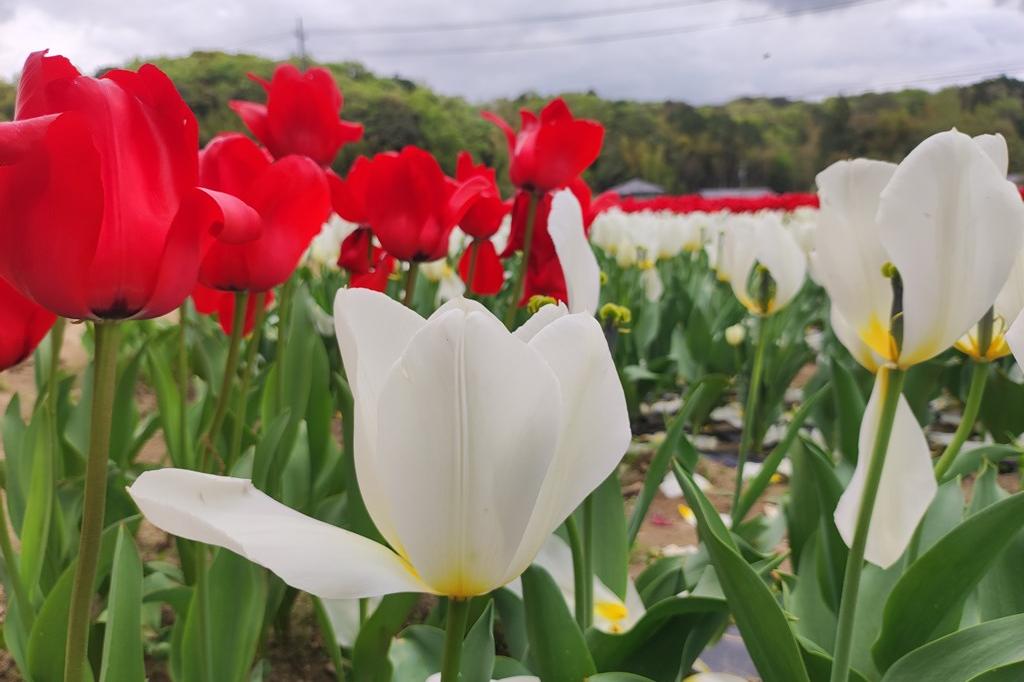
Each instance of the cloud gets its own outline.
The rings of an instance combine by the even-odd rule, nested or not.
[[[519,0],[513,9],[504,3],[478,3],[471,0],[305,0],[221,0],[214,5],[202,0],[88,0],[0,0],[0,76],[14,76],[29,51],[49,46],[87,71],[142,56],[187,54],[196,49],[226,49],[283,58],[296,51],[295,24],[300,16],[307,31],[307,48],[315,59],[324,61],[359,60],[377,72],[422,81],[442,91],[480,101],[532,90],[544,93],[592,89],[607,97],[652,100],[679,99],[695,103],[721,102],[744,94],[810,97],[919,83],[930,87],[975,80],[1001,72],[1024,73],[1018,38],[1024,31],[1024,16],[1015,0],[962,0],[940,3],[923,0],[851,0],[857,4],[819,12],[812,8],[852,3],[846,0],[693,0],[662,9],[553,20],[550,15],[600,14],[602,9],[631,7],[622,0],[553,5],[549,0]],[[493,25],[494,19],[548,16],[547,20]],[[470,30],[442,30],[443,26],[460,23],[487,24]],[[420,32],[384,31],[410,25],[430,28]]]

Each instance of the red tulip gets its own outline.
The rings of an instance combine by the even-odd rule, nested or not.
[[[78,319],[150,318],[160,316],[178,307],[195,285],[204,236],[211,233],[226,241],[250,240],[259,230],[258,215],[234,197],[198,189],[197,121],[165,74],[149,64],[135,72],[115,70],[98,79],[82,76],[67,59],[36,52],[28,56],[19,85],[14,122],[0,123],[0,276],[33,301],[57,314]]]
[[[373,255],[373,235],[369,229],[361,226],[344,239],[341,244],[337,265],[345,269],[352,274],[368,274],[374,267]]]
[[[330,165],[343,145],[359,140],[363,133],[363,125],[340,120],[340,114],[343,104],[343,97],[329,70],[319,67],[310,68],[304,74],[292,64],[283,64],[277,67],[270,82],[249,73],[250,78],[260,84],[267,93],[267,105],[253,102],[234,100],[228,104],[242,119],[253,135],[263,143],[276,159],[294,154],[307,156],[324,166]]]
[[[310,159],[299,156],[288,156],[273,162],[267,153],[248,138],[239,134],[224,134],[213,139],[202,152],[200,158],[200,181],[203,186],[238,198],[259,214],[261,229],[257,238],[242,244],[212,243],[202,263],[198,280],[204,286],[227,291],[265,291],[284,282],[294,270],[301,256],[330,213],[329,191],[323,170]]]
[[[346,178],[342,179],[332,172],[327,173],[330,186],[332,205],[336,213],[347,221],[361,225],[366,225],[369,221],[366,201],[372,168],[371,160],[361,155],[353,163]]]
[[[232,334],[236,296],[233,292],[219,290],[197,285],[191,296],[197,311],[203,314],[215,315],[224,333],[229,336]],[[243,335],[249,335],[254,329],[257,295],[248,296],[243,329]],[[268,309],[274,299],[273,290],[265,292],[264,299],[264,309]]]
[[[349,288],[366,288],[382,292],[386,291],[390,277],[395,269],[395,258],[379,247],[373,246],[370,260],[373,267],[365,273],[351,273]]]
[[[490,239],[475,239],[463,252],[458,265],[458,272],[469,289],[476,293],[486,295],[495,295],[500,291],[504,282],[504,268],[493,243]],[[472,269],[472,281],[470,281],[470,273]]]
[[[482,164],[478,166],[473,164],[470,152],[462,151],[457,158],[456,181],[465,182],[478,177],[483,179],[485,183],[484,188],[459,222],[461,230],[472,237],[480,239],[489,239],[499,230],[503,220],[511,208],[511,202],[502,201],[496,181],[495,170]]]
[[[485,180],[474,178],[460,184],[446,176],[433,156],[420,148],[407,146],[399,153],[388,152],[377,155],[369,162],[365,202],[369,226],[385,250],[397,259],[420,262],[438,260],[447,254],[450,233],[486,185]]]
[[[14,366],[29,356],[55,322],[55,315],[25,298],[0,278],[0,370]]]
[[[595,161],[600,152],[604,134],[604,127],[596,121],[574,118],[563,98],[555,98],[543,108],[539,117],[525,109],[521,111],[521,126],[518,134],[502,118],[490,112],[483,112],[483,117],[497,125],[506,135],[510,151],[510,174],[512,183],[517,187],[534,192],[545,192],[566,186]]]

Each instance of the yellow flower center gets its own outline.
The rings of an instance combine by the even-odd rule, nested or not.
[[[621,629],[619,623],[628,617],[628,609],[624,604],[606,601],[599,601],[594,604],[595,613],[604,620],[611,622],[611,631],[620,633]]]

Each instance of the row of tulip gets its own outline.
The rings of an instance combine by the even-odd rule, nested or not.
[[[326,70],[281,66],[265,85],[267,103],[231,103],[255,138],[225,133],[198,151],[196,121],[168,79],[152,66],[85,78],[66,59],[35,52],[26,62],[13,121],[0,126],[0,368],[35,354],[38,396],[26,424],[14,399],[4,420],[6,514],[0,534],[8,608],[3,640],[26,680],[142,680],[147,661],[160,661],[174,680],[276,679],[263,653],[271,630],[286,630],[300,593],[306,593],[337,679],[464,682],[497,679],[675,681],[701,669],[700,654],[734,621],[764,680],[1010,679],[1021,664],[1012,638],[1024,617],[1024,593],[1012,579],[1024,515],[997,483],[995,465],[1020,453],[1008,444],[965,449],[979,414],[987,432],[1004,442],[1024,429],[1006,403],[982,400],[988,384],[998,397],[1024,394],[1007,354],[1022,344],[1024,203],[1007,178],[1003,138],[940,132],[899,163],[841,161],[818,176],[819,195],[708,202],[687,197],[639,202],[592,194],[580,176],[600,153],[603,129],[554,100],[538,116],[524,111],[519,131],[488,113],[508,141],[513,198],[502,198],[494,171],[461,154],[452,178],[429,153],[414,147],[358,159],[343,178],[328,169],[341,146],[363,134],[360,125],[340,120],[343,98]],[[676,483],[700,532],[701,546],[657,556],[633,579],[630,553],[665,476]],[[735,490],[723,517],[697,484],[702,434],[732,397],[743,397]],[[631,428],[650,422],[654,398],[683,391],[627,512],[618,475],[631,466]],[[962,420],[934,466],[922,426],[943,386],[959,396],[963,371],[970,373]],[[65,319],[91,321],[92,370],[80,384],[59,367]],[[139,551],[139,513],[173,538],[174,553]],[[784,515],[772,515],[762,499],[778,471],[791,472]],[[158,409],[142,414],[132,400],[139,381],[152,390]],[[141,453],[159,431],[167,453],[157,463]],[[966,513],[960,476],[974,473],[974,494]]]

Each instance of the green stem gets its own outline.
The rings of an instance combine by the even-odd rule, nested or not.
[[[194,466],[189,452],[187,430],[187,418],[190,376],[189,378],[190,368],[187,346],[187,329],[188,319],[187,310],[188,302],[187,300],[179,307],[179,327],[177,337],[177,379],[179,394],[179,421],[177,425],[179,454],[183,462],[188,462],[190,466]]]
[[[764,359],[769,333],[769,326],[766,318],[760,316],[759,321],[758,338],[750,382],[747,395],[743,418],[743,426],[737,460],[736,477],[732,506],[733,514],[733,527],[737,527],[743,518],[736,518],[740,509],[739,503],[743,486],[743,475],[746,462],[753,447],[753,441],[763,370]]]
[[[229,347],[224,372],[211,426],[204,436],[200,468],[200,472],[208,472],[209,457],[214,451],[214,444],[225,419],[230,395],[230,389],[238,368],[241,341],[244,333],[244,322],[249,293],[244,291],[235,293],[235,303]],[[280,384],[280,375],[278,379]]]
[[[11,543],[4,500],[0,502],[0,549],[17,606],[22,627],[26,635],[30,632],[34,621],[34,614],[28,596],[21,578],[18,558],[15,554]]]
[[[284,409],[286,402],[284,382],[282,372],[288,337],[290,317],[295,288],[295,277],[294,275],[287,280],[282,288],[279,305],[278,336],[276,354],[277,371],[276,390],[277,406],[279,411]]]
[[[943,452],[935,466],[935,475],[937,480],[942,481],[961,449],[963,444],[972,432],[981,404],[989,371],[990,363],[986,361],[976,361],[973,366],[969,390],[961,420],[952,439]]]
[[[321,631],[324,643],[336,672],[335,676],[336,682],[345,682],[345,677],[343,660],[340,649],[337,643],[334,629],[321,599],[317,597],[312,597],[316,618]],[[359,600],[361,604],[365,600]]]
[[[594,602],[593,592],[594,572],[594,543],[596,537],[594,519],[594,506],[593,495],[588,495],[582,504],[583,514],[584,576],[583,588],[584,602],[583,614],[584,618],[584,631],[591,626],[593,618]]]
[[[210,653],[210,621],[208,575],[209,566],[206,545],[198,542],[194,544],[195,549],[196,575],[194,589],[194,595],[195,607],[198,611],[197,623],[198,627],[198,651],[200,662],[200,682],[214,682],[213,659]]]
[[[364,626],[366,622],[368,617],[369,605],[369,598],[359,598],[359,623],[360,629]]]
[[[83,682],[87,655],[91,606],[101,538],[105,505],[107,469],[115,390],[120,327],[118,322],[97,322],[95,326],[95,352],[89,447],[86,469],[81,531],[70,604],[65,657],[65,682]]]
[[[573,563],[575,618],[581,630],[586,628],[587,618],[585,600],[586,590],[586,564],[584,543],[574,516],[570,515],[564,523],[568,534]]]
[[[525,277],[532,245],[537,210],[538,196],[530,192],[527,204],[527,211],[522,248],[522,258],[513,280],[511,290],[511,298],[505,317],[506,326],[511,327],[514,323],[519,303],[523,295],[525,284]]]
[[[864,556],[871,521],[904,378],[903,370],[882,368],[876,380],[883,383],[883,396],[877,433],[870,456],[865,484],[857,515],[853,540],[850,546],[844,577],[837,628],[833,663],[830,682],[847,682],[850,670],[855,616]]]
[[[471,601],[469,599],[449,598],[448,603],[446,632],[441,671],[441,682],[459,682],[460,664],[463,642],[468,622]]]
[[[245,363],[242,374],[238,404],[225,470],[229,471],[236,461],[240,453],[243,430],[246,424],[248,401],[248,395],[255,368],[256,361],[261,338],[262,327],[265,319],[265,292],[256,293],[254,327],[247,346]]]
[[[404,295],[403,296],[403,303],[406,307],[411,308],[418,274],[419,263],[415,261],[411,261],[406,275]]]

